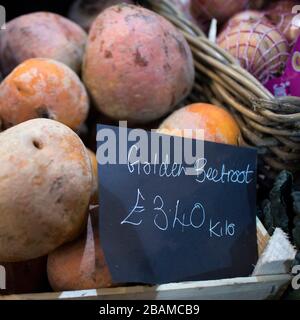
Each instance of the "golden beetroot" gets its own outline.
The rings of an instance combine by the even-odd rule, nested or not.
[[[1,164],[0,177],[0,262],[16,262],[30,260],[47,254],[64,243],[72,240],[79,235],[86,220],[86,215],[92,188],[92,170],[90,161],[85,147],[74,131],[59,122],[47,119],[34,119],[15,126],[0,133],[0,160]]]
[[[160,118],[169,112],[185,97],[189,94],[193,85],[194,77],[194,66],[191,51],[183,35],[167,20],[153,12],[137,6],[123,4],[108,8],[99,15],[93,24],[90,32],[83,67],[83,79],[98,109],[111,118],[118,120],[126,120],[137,123],[145,123]]]
[[[158,132],[177,136],[181,136],[185,134],[184,129],[190,129],[195,130],[200,129],[204,130],[204,139],[208,141],[226,144],[237,145],[239,144],[240,134],[239,128],[236,122],[229,112],[222,108],[214,105],[202,103],[196,103],[180,109],[171,114],[160,126]],[[184,136],[190,138],[196,138],[196,131],[194,131],[191,136]],[[187,135],[190,132],[186,132]]]
[[[13,70],[3,81],[0,86],[0,117],[4,128],[8,128],[25,121],[35,118],[47,118],[61,122],[73,129],[78,129],[85,120],[89,109],[88,95],[83,85],[77,75],[67,66],[57,61],[41,58],[35,58],[26,61]]]
[[[47,58],[57,60],[66,64],[76,72],[80,71],[87,35],[80,27],[71,21],[59,15],[48,12],[36,12],[17,17],[7,23],[5,32],[1,32],[0,43],[0,63],[3,74],[6,75],[12,71],[17,65],[30,58]]]
[[[92,210],[89,216],[86,231],[75,241],[66,244],[49,254],[47,268],[49,281],[54,291],[79,290],[103,288],[112,286],[112,280],[101,246],[99,237],[98,214],[98,206],[96,209]]]

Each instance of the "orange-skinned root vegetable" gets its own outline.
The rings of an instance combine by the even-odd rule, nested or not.
[[[108,8],[97,17],[90,31],[83,67],[83,79],[98,109],[111,118],[118,120],[127,120],[133,123],[146,123],[159,118],[171,111],[175,106],[189,94],[193,85],[195,72],[191,51],[183,35],[170,23],[166,19],[147,9],[131,5],[122,4]]]
[[[293,6],[299,5],[299,1],[292,1],[286,0],[288,1],[281,1],[272,4],[269,8],[267,12],[267,16],[271,21],[285,36],[289,42],[291,47],[294,45],[300,34],[300,20],[299,15],[293,12]]]
[[[80,71],[87,36],[83,29],[71,21],[59,15],[48,12],[38,12],[28,14],[15,18],[7,23],[5,32],[1,32],[0,43],[0,63],[3,74],[6,75],[14,69],[17,65],[26,60],[32,58],[40,57],[52,59],[60,61],[66,64],[76,72]]]
[[[76,133],[66,126],[58,122],[47,119],[34,119],[15,126],[0,133],[0,161],[1,165],[0,176],[0,262],[18,262],[37,258],[45,255],[65,243],[73,240],[80,234],[87,217],[87,213],[92,187],[92,169],[88,154],[85,147]]]
[[[241,133],[236,122],[229,112],[222,108],[214,105],[203,103],[196,103],[180,109],[171,114],[161,125],[158,130],[158,132],[177,136],[184,136],[188,138],[197,138],[197,131],[188,132],[190,131],[183,131],[184,129],[199,130],[204,130],[204,139],[208,141],[226,144],[238,145]]]
[[[217,19],[220,24],[224,22],[235,14],[247,8],[248,0],[226,0],[228,1],[220,0],[192,0],[192,11],[194,15],[199,20],[204,22],[209,21],[213,18]]]
[[[84,86],[75,72],[65,65],[57,61],[41,58],[37,58],[27,60],[12,71],[2,82],[0,86],[0,116],[3,128],[7,128],[25,121],[35,118],[47,118],[61,122],[75,130],[79,128],[86,118],[89,110],[89,102],[87,93]]]
[[[118,4],[123,3],[133,4],[133,1],[129,0],[76,0],[72,5],[70,9],[68,14],[69,18],[75,22],[88,32],[93,22],[99,13],[110,6]]]
[[[75,241],[68,243],[49,254],[47,267],[48,273],[48,278],[51,286],[54,291],[76,290],[81,290],[103,288],[112,286],[111,276],[107,265],[105,259],[103,251],[100,245],[98,218],[98,207],[91,211],[88,220],[86,231]]]
[[[257,21],[241,21],[239,22],[229,21],[227,26],[218,37],[217,40],[218,45],[230,53],[239,61],[241,65],[264,84],[271,78],[281,73],[284,68],[289,55],[289,46],[287,41],[283,35],[278,31],[276,27],[268,23]]]

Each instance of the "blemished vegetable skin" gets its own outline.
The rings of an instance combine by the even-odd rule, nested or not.
[[[17,17],[7,23],[5,32],[1,32],[0,43],[0,65],[4,75],[8,74],[19,64],[28,59],[33,58],[40,57],[52,59],[60,61],[66,64],[76,72],[80,72],[83,55],[87,37],[85,31],[73,22],[59,15],[48,12],[36,12]]]
[[[184,136],[188,138],[197,138],[196,131],[190,132],[182,130],[187,129],[195,130],[200,129],[204,130],[204,140],[212,142],[235,145],[239,145],[241,135],[239,127],[232,115],[226,110],[220,107],[214,105],[203,103],[195,103],[180,109],[171,114],[161,125],[158,130],[159,133],[168,134],[176,136]]]
[[[106,263],[103,251],[101,247],[99,236],[98,213],[98,207],[90,211],[86,231],[75,241],[66,244],[49,254],[47,267],[48,277],[51,286],[54,291],[83,290],[111,287],[113,285],[110,273]]]
[[[118,120],[127,120],[133,123],[146,123],[159,118],[171,111],[178,103],[190,93],[193,85],[195,72],[191,51],[183,35],[168,21],[155,13],[144,8],[131,5],[122,4],[106,9],[95,19],[90,31],[83,66],[83,79],[98,109],[111,118]]]
[[[87,217],[87,209],[89,204],[92,188],[92,169],[88,154],[85,147],[79,137],[71,129],[60,123],[49,119],[34,119],[15,126],[0,133],[0,161],[1,165],[0,176],[0,262],[18,262],[37,258],[46,255],[64,243],[72,240],[80,234]]]
[[[3,128],[5,129],[25,121],[36,118],[47,118],[61,122],[73,129],[78,129],[85,120],[87,116],[89,108],[89,101],[86,89],[75,72],[65,65],[57,61],[43,58],[36,58],[27,60],[16,68],[4,79],[0,85],[0,116]]]

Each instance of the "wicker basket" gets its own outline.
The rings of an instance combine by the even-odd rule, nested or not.
[[[271,178],[280,170],[286,169],[292,172],[300,172],[300,98],[292,97],[275,98],[260,82],[239,65],[233,57],[208,39],[200,29],[185,19],[181,13],[168,1],[146,0],[147,5],[153,10],[164,16],[181,30],[186,38],[193,52],[196,71],[196,80],[193,91],[186,101],[188,103],[204,101],[230,108],[242,130],[242,145],[257,147],[261,160],[260,172]]]

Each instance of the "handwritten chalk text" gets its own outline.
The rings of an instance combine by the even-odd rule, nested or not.
[[[221,164],[219,168],[210,167],[206,158],[201,158],[197,159],[193,167],[187,167],[182,164],[176,163],[170,163],[168,155],[164,162],[158,163],[158,158],[155,154],[153,163],[145,162],[142,163],[140,160],[132,159],[132,154],[136,153],[136,146],[132,146],[128,153],[128,160],[127,164],[128,170],[131,174],[144,175],[148,176],[153,175],[157,175],[160,177],[175,178],[184,175],[194,175],[197,183],[211,182],[218,183],[249,184],[252,182],[254,175],[254,170],[251,170],[250,165],[247,165],[244,169],[227,168],[225,164]]]
[[[211,239],[212,238],[233,237],[235,234],[236,225],[230,222],[226,219],[215,221],[208,219],[207,214],[204,207],[200,201],[194,204],[186,211],[182,210],[180,200],[177,200],[173,208],[169,208],[165,203],[165,201],[161,195],[157,195],[153,197],[152,205],[147,207],[143,206],[146,199],[141,190],[138,188],[134,204],[130,212],[121,223],[123,225],[128,224],[137,227],[141,225],[145,219],[145,215],[152,214],[154,227],[161,231],[166,231],[178,228],[180,228],[182,232],[189,229],[198,229],[196,230],[205,229]]]

